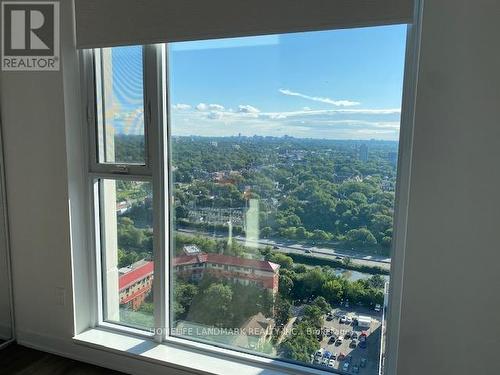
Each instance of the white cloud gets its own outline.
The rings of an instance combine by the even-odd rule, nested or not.
[[[175,110],[187,110],[191,109],[191,106],[192,105],[179,103],[174,105],[171,107]]]
[[[215,120],[219,120],[223,118],[224,116],[224,112],[218,111],[212,111],[206,116],[210,119]]]
[[[224,106],[217,104],[209,104],[208,107],[211,110],[219,111],[223,111],[224,110]]]
[[[208,110],[208,105],[204,103],[199,103],[199,104],[195,106],[196,110],[200,111],[204,111]]]
[[[209,110],[216,111],[222,111],[224,110],[224,106],[217,104],[210,104],[200,103],[194,108],[199,111],[211,111]]]
[[[311,96],[296,92],[286,89],[280,89],[278,91],[284,95],[290,96],[294,96],[309,100],[320,102],[337,106],[343,106],[341,107],[350,106],[354,106],[362,104],[359,102],[348,100],[336,100],[329,98],[325,97],[321,97]]]
[[[239,105],[238,108],[238,112],[242,113],[246,113],[255,114],[260,113],[260,110],[250,105]]]

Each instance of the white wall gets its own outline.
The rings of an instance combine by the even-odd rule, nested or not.
[[[424,9],[421,55],[416,111],[412,173],[400,340],[399,375],[423,374],[499,374],[498,357],[500,330],[500,201],[498,197],[500,180],[500,2],[493,0],[427,0]]]
[[[405,262],[404,292],[401,325],[399,374],[498,374],[496,356],[499,333],[500,248],[498,244],[500,201],[496,197],[500,180],[500,123],[500,55],[498,48],[500,1],[428,0],[424,13],[422,53],[418,91],[409,219],[408,246]],[[63,72],[2,73],[1,98],[14,281],[17,333],[21,343],[137,373],[176,374],[181,371],[167,371],[156,365],[144,365],[134,360],[72,344],[71,338],[75,329],[71,296],[73,292],[85,297],[86,290],[72,290],[69,202],[77,213],[86,208],[76,198],[82,172],[68,167],[81,159],[78,146],[78,115],[73,109],[79,98],[74,68],[75,54],[71,29],[71,0],[62,3],[63,25]],[[67,289],[66,305],[57,305],[56,287]],[[73,245],[84,249],[85,243],[73,233]],[[81,252],[76,251],[76,264],[82,264]],[[81,277],[77,268],[75,278]],[[64,111],[64,100],[69,110]],[[71,146],[69,159],[67,145]]]

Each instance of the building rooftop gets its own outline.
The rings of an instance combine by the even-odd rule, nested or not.
[[[138,281],[146,277],[154,272],[154,263],[151,261],[147,261],[143,260],[135,263],[128,267],[131,270],[119,276],[119,290],[122,290],[133,284]]]
[[[212,263],[257,269],[267,271],[274,272],[279,269],[280,265],[268,261],[249,259],[239,257],[210,253],[202,253],[195,255],[183,255],[173,258],[173,266],[203,263]]]

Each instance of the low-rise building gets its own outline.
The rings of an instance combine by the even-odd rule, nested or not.
[[[142,260],[127,267],[120,268],[119,273],[119,301],[120,305],[129,307],[134,310],[138,310],[147,296],[151,293],[154,273],[154,263],[151,261]]]
[[[218,279],[222,279],[247,285],[258,285],[271,291],[274,296],[278,292],[279,274],[280,265],[267,261],[241,258],[239,257],[208,253],[201,253],[193,255],[183,255],[173,258],[173,263],[174,271],[180,277],[193,281],[197,281],[201,279],[206,272]]]

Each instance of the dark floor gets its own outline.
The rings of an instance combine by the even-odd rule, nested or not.
[[[124,374],[114,371],[53,355],[38,351],[14,344],[0,351],[0,375],[94,375],[124,375]]]

